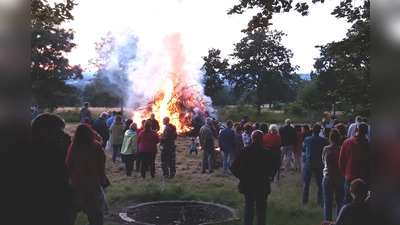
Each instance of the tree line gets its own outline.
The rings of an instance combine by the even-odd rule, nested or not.
[[[226,58],[222,58],[220,49],[211,48],[203,58],[204,62],[202,70],[204,74],[203,84],[206,96],[210,96],[214,104],[219,106],[236,104],[241,101],[254,105],[260,113],[261,105],[283,103],[288,106],[299,107],[309,114],[314,110],[343,111],[351,113],[353,111],[361,112],[365,117],[370,115],[370,54],[369,50],[370,44],[369,30],[370,26],[370,1],[366,0],[359,6],[355,6],[352,0],[341,1],[331,14],[337,18],[346,19],[351,25],[345,37],[339,41],[316,47],[320,52],[319,57],[315,58],[314,70],[310,71],[310,80],[301,78],[296,72],[299,68],[289,62],[294,54],[281,43],[282,37],[287,35],[282,31],[268,29],[273,14],[295,10],[306,16],[308,12],[308,4],[295,4],[290,1],[265,1],[241,0],[239,5],[232,6],[228,14],[239,14],[252,7],[259,6],[263,11],[252,18],[247,27],[241,31],[247,35],[234,45],[234,51],[228,55],[233,63]],[[88,100],[93,106],[113,107],[123,105],[124,95],[114,93],[110,90],[116,87],[123,89],[127,83],[127,72],[136,68],[128,68],[129,62],[136,59],[136,44],[139,39],[131,29],[126,32],[127,41],[123,43],[116,43],[116,34],[110,32],[96,44],[97,56],[89,62],[98,68],[91,81],[82,91],[65,83],[69,79],[82,79],[82,69],[77,65],[70,65],[63,53],[69,52],[76,46],[73,42],[73,30],[60,29],[60,24],[74,18],[69,12],[77,5],[73,0],[67,0],[63,3],[55,3],[53,7],[42,0],[31,0],[32,53],[32,102],[38,103],[41,107],[53,110],[58,107],[81,103]],[[110,54],[117,48],[122,53],[117,55]],[[325,2],[322,0],[317,0],[312,3]]]

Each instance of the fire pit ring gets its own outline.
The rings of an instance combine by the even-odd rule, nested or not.
[[[206,225],[218,222],[226,222],[239,220],[236,215],[236,210],[230,207],[223,205],[204,202],[192,201],[158,201],[156,202],[149,202],[137,204],[127,208],[127,212],[123,213],[119,213],[120,218],[131,224],[140,225],[176,225],[180,224],[193,225]]]

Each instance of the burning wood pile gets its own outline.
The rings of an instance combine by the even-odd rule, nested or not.
[[[170,122],[176,126],[178,134],[186,134],[190,136],[197,136],[200,128],[203,124],[206,117],[210,116],[209,112],[211,103],[207,97],[203,96],[200,92],[196,90],[196,85],[182,85],[178,75],[170,73],[168,78],[166,78],[161,91],[160,91],[151,99],[150,99],[146,105],[138,109],[133,112],[132,120],[140,127],[142,119],[148,119],[151,113],[155,113],[155,118],[159,121],[161,129],[159,132],[163,131],[164,127],[162,123],[163,118],[167,116],[170,118]]]

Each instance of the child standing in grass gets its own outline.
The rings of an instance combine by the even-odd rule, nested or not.
[[[192,155],[192,152],[195,152],[196,155],[198,155],[198,151],[197,146],[200,144],[194,141],[196,140],[193,138],[192,137],[191,142],[189,146],[189,154]]]

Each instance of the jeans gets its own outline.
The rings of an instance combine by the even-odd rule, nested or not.
[[[244,224],[247,225],[253,225],[254,215],[254,204],[256,207],[256,211],[257,219],[256,224],[259,225],[265,225],[266,223],[266,218],[267,202],[268,194],[264,193],[263,194],[255,195],[246,194],[244,195],[245,199],[244,220]]]
[[[114,145],[113,143],[113,149],[112,160],[114,164],[116,161],[117,156],[120,156],[121,158],[122,163],[126,163],[125,162],[124,154],[123,156],[121,153],[122,144]]]
[[[293,150],[293,146],[284,146],[282,147],[281,148],[281,160],[282,162],[284,157],[286,154],[286,160],[285,171],[290,171],[291,165],[291,159]],[[285,164],[283,163],[282,163],[283,165]]]
[[[303,204],[304,204],[308,203],[309,191],[309,187],[313,173],[315,173],[318,190],[317,193],[317,202],[318,204],[322,203],[322,186],[323,170],[323,166],[322,162],[320,163],[314,163],[309,160],[306,160],[304,167],[303,178],[304,183],[303,184],[302,196]]]
[[[87,213],[87,217],[88,219],[89,225],[103,225],[104,216],[103,212],[95,212],[91,213]]]
[[[353,180],[349,180],[345,179],[344,184],[344,196],[342,206],[351,202],[353,199],[350,193],[350,185]]]
[[[131,155],[124,155],[125,161],[126,163],[125,164],[126,174],[127,176],[131,176],[131,172],[133,171],[134,162],[134,158],[133,154],[129,154]]]
[[[339,213],[342,205],[344,193],[344,177],[336,178],[337,179],[325,178],[324,176],[322,183],[323,190],[324,212],[324,220],[327,221],[333,221],[332,218],[332,211],[333,195],[335,195],[336,209],[336,215],[337,217]]]
[[[206,171],[207,168],[207,166],[209,170],[212,171],[214,170],[215,156],[215,151],[213,151],[210,153],[203,151],[201,167],[201,171]]]
[[[164,147],[162,151],[161,152],[161,167],[163,171],[163,176],[165,177],[169,177],[171,178],[175,176],[176,172],[176,151],[175,146],[171,147]]]
[[[224,152],[223,155],[223,172],[224,174],[227,173],[228,168],[231,166],[234,159],[234,152]],[[228,163],[228,156],[229,158],[229,166]]]
[[[302,166],[302,160],[301,162],[302,153],[302,149],[295,149],[293,150],[294,154],[294,168],[298,170],[301,170]]]

